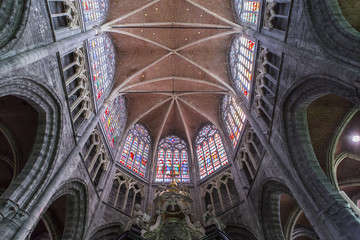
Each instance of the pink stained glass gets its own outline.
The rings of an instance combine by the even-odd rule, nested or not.
[[[214,139],[211,136],[209,139],[209,143],[211,155],[212,161],[213,159],[213,164],[214,170],[216,170],[221,167],[220,163],[220,159],[219,159],[217,150],[216,148]]]
[[[101,118],[102,125],[105,131],[105,135],[107,140],[111,147],[111,148],[115,148],[114,147],[117,142],[118,137],[122,134],[123,129],[125,125],[126,117],[125,119],[126,110],[124,104],[125,106],[125,101],[123,97],[118,97],[113,100],[110,105],[106,110]]]
[[[181,181],[180,164],[180,154],[179,150],[176,149],[174,152],[173,163],[173,174],[176,176],[174,176],[177,182]]]
[[[215,170],[213,170],[212,161],[209,148],[208,143],[205,141],[203,144],[203,148],[205,159],[206,167],[208,176],[210,174]]]
[[[123,151],[121,155],[120,162],[121,164],[125,165],[130,149],[132,143],[133,137],[134,136],[130,133],[127,138],[125,143],[125,147],[124,145]]]
[[[135,155],[138,147],[138,137],[135,137],[132,146],[130,153],[130,155],[127,162],[126,167],[130,169],[132,169],[133,163],[135,159]]]
[[[144,146],[144,142],[142,141],[141,141],[138,147],[136,155],[134,160],[133,169],[134,172],[139,173],[140,169],[140,165],[142,160],[142,155]]]
[[[220,157],[221,165],[223,166],[228,163],[227,157],[225,152],[221,138],[219,134],[216,134],[215,136],[215,140],[216,144]]]

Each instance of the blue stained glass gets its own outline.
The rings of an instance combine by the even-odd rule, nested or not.
[[[196,150],[199,167],[200,177],[202,179],[219,169],[227,163],[227,159],[225,151],[218,131],[214,125],[208,125],[201,129],[196,139],[197,147],[196,145],[197,152]]]
[[[92,39],[88,42],[90,58],[90,62],[95,93],[96,99],[99,100],[101,99],[104,93],[105,93],[110,89],[112,80],[113,80],[115,67],[114,48],[109,37],[105,35],[103,35]]]
[[[174,181],[185,182],[189,182],[190,180],[188,168],[188,156],[187,152],[186,143],[177,136],[172,135],[164,138],[159,142],[158,154],[157,165],[157,170],[155,180],[157,182],[171,182],[174,177]],[[163,165],[165,167],[164,171],[161,171]]]
[[[245,123],[246,117],[239,105],[237,104],[235,99],[231,97],[227,96],[225,96],[223,100],[222,109],[222,114],[226,129],[229,137],[231,141],[234,148],[236,147]]]
[[[151,140],[150,136],[147,130],[143,126],[139,124],[135,124],[130,130],[126,141],[123,148],[120,160],[121,164],[126,166],[128,169],[132,169],[136,173],[142,177],[145,177],[146,168],[147,164]]]

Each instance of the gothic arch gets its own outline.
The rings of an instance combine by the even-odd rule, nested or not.
[[[286,194],[292,196],[291,192],[286,185],[276,180],[272,179],[268,179],[267,181],[262,184],[260,203],[261,208],[259,211],[259,217],[266,239],[273,239],[279,240],[284,239],[284,237],[281,225],[280,218],[279,199],[281,194]]]
[[[118,238],[124,230],[123,231],[124,228],[122,223],[110,223],[112,224],[107,224],[97,228],[98,229],[95,229],[91,235],[90,240],[96,240],[100,239],[105,240],[113,240]]]
[[[284,98],[281,104],[283,111],[283,129],[285,136],[285,140],[290,157],[289,158],[302,183],[302,191],[306,191],[308,204],[305,208],[316,209],[320,207],[329,211],[329,214],[337,214],[339,218],[348,218],[347,225],[351,225],[355,220],[350,217],[352,214],[349,208],[345,206],[345,201],[341,198],[337,190],[332,186],[322,170],[315,155],[308,130],[308,126],[306,118],[306,108],[314,101],[322,96],[330,94],[339,96],[359,106],[359,99],[355,88],[337,79],[326,76],[312,75],[300,80],[301,83],[293,87]],[[356,232],[351,233],[345,230],[337,229],[333,234],[338,234],[342,231],[343,236],[355,236]],[[299,144],[299,139],[302,142]]]
[[[40,217],[39,218],[38,222],[42,217],[46,217],[46,213],[49,208],[55,201],[61,197],[66,197],[66,216],[63,234],[61,239],[83,239],[84,236],[88,213],[88,194],[87,190],[86,183],[79,179],[72,179],[65,182],[56,192],[51,198]],[[34,225],[32,230],[34,230],[36,225]]]
[[[0,55],[2,55],[15,45],[20,38],[26,26],[27,21],[29,16],[30,4],[31,0],[3,0],[0,6]]]
[[[360,52],[359,46],[360,36],[360,32],[356,31],[347,21],[344,17],[338,5],[338,0],[303,0],[305,11],[310,23],[312,23],[315,33],[322,43],[325,48],[331,50],[326,52],[345,62],[359,66]]]
[[[25,210],[31,209],[35,196],[41,192],[48,182],[47,177],[54,165],[57,153],[61,131],[62,119],[61,115],[62,105],[54,92],[45,83],[41,84],[37,83],[32,77],[14,77],[0,79],[0,97],[9,96],[14,96],[22,99],[31,105],[38,113],[38,121],[37,132],[34,145],[30,156],[22,170],[16,179],[11,184],[1,197],[2,201],[7,201],[4,199],[9,199],[16,204],[18,208]]]

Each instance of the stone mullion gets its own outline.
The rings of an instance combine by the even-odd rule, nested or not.
[[[116,207],[116,206],[118,199],[120,191],[122,184],[123,184],[125,183],[119,180],[121,179],[117,178],[118,179],[114,179],[119,182],[119,186],[117,190],[116,196],[114,201],[114,205],[112,206]]]
[[[220,184],[216,184],[217,193],[219,198],[220,204],[223,212],[224,210],[225,212],[225,207],[223,201],[221,193]]]
[[[130,191],[130,186],[126,186],[127,188],[126,189],[124,201],[122,206],[121,209],[124,213],[126,205],[128,199],[129,189]]]
[[[231,205],[232,206],[233,206],[233,202],[232,199],[228,186],[228,179],[225,180],[227,180],[225,184],[224,182],[227,191],[227,195],[228,194]]]

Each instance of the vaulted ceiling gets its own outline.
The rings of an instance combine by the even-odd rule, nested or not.
[[[127,100],[128,119],[125,132],[136,123],[140,123],[146,126],[150,132],[154,143],[153,150],[157,148],[157,142],[163,137],[170,134],[176,134],[188,142],[190,149],[198,131],[206,123],[211,122],[220,129],[220,111],[221,101],[224,94],[235,94],[228,71],[228,51],[235,33],[239,32],[241,27],[235,24],[231,0],[133,0],[111,0],[108,18],[103,30],[109,32],[114,42],[117,53],[115,81],[113,96],[124,95]]]

